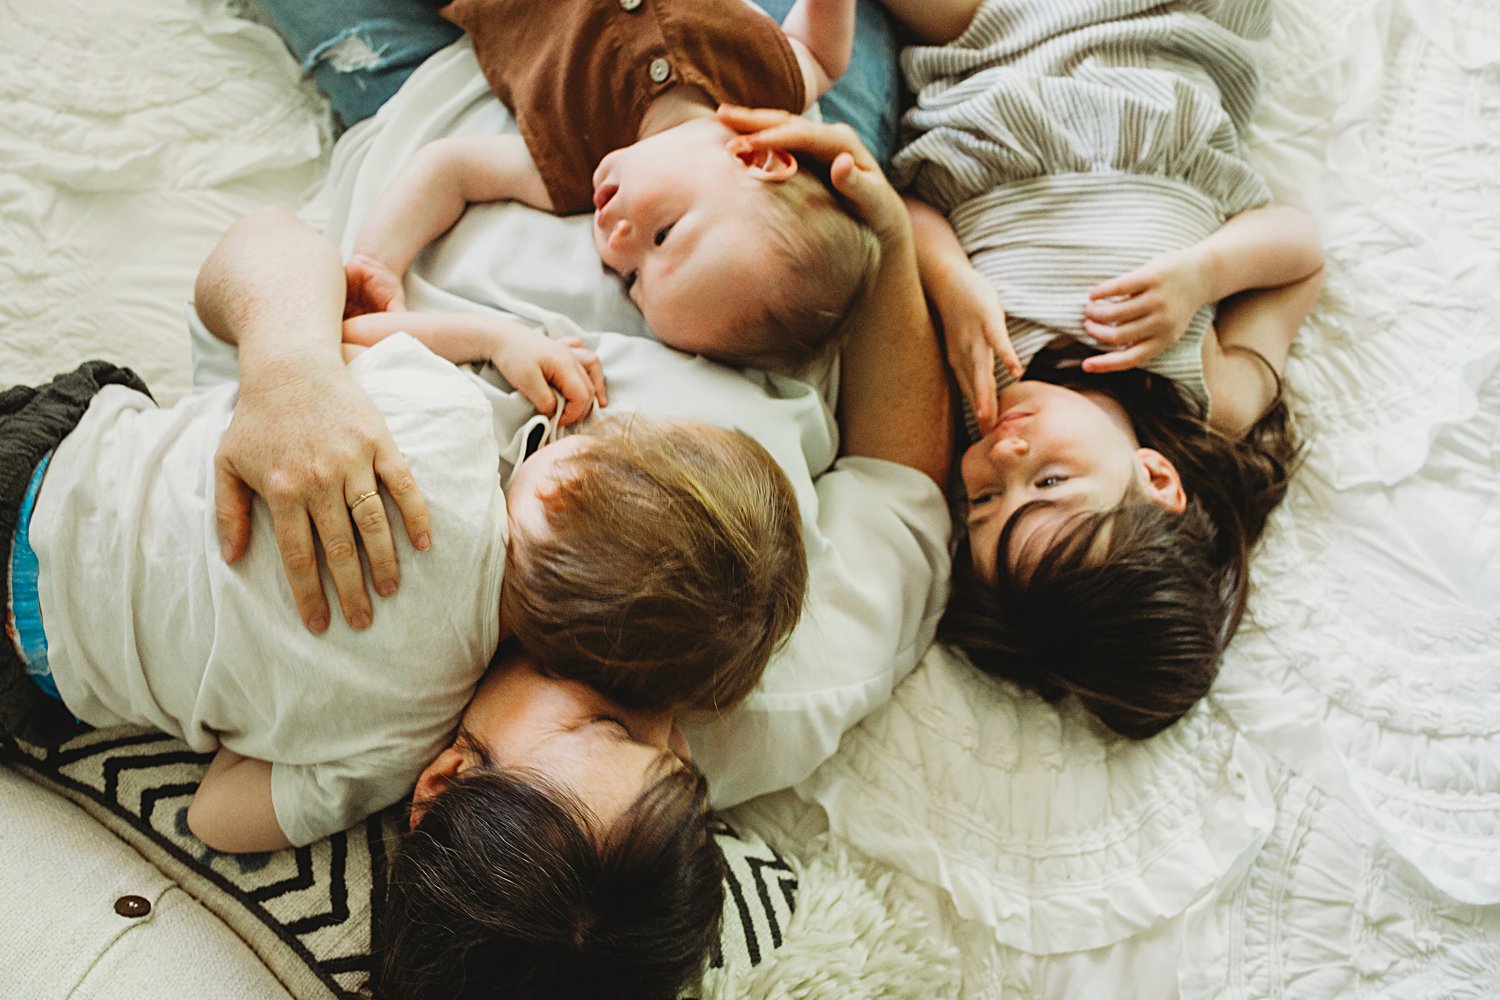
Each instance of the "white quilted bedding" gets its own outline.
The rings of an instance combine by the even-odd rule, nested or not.
[[[1255,563],[1252,607],[1209,703],[1160,738],[1138,745],[1107,738],[1078,711],[1051,709],[934,649],[888,704],[849,735],[837,756],[795,791],[747,806],[745,813],[791,847],[823,828],[890,868],[964,954],[965,997],[1494,997],[1500,992],[1500,8],[1490,0],[1281,0],[1267,58],[1269,85],[1251,140],[1279,200],[1304,207],[1320,222],[1328,250],[1327,290],[1294,352],[1288,383],[1312,450]],[[299,205],[325,169],[326,112],[274,37],[218,0],[61,0],[45,6],[4,0],[0,75],[0,385],[37,380],[91,355],[129,362],[169,401],[191,384],[181,310],[201,258],[231,218],[258,202]]]

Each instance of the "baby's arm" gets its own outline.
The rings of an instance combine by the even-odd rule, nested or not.
[[[242,756],[222,746],[210,764],[189,807],[187,819],[189,828],[204,844],[215,850],[230,853],[244,853],[280,850],[292,845],[276,819],[271,788],[271,762]]]
[[[1270,206],[1236,215],[1212,235],[1193,246],[1158,257],[1134,271],[1094,287],[1084,311],[1084,330],[1113,351],[1084,361],[1085,370],[1093,372],[1118,371],[1142,365],[1176,343],[1200,308],[1255,289],[1276,289],[1308,279],[1322,268],[1322,246],[1309,216],[1288,206]]]
[[[987,431],[998,415],[995,357],[1000,356],[1013,376],[1019,378],[1023,370],[1009,339],[999,294],[991,283],[973,267],[946,218],[934,208],[913,198],[905,198],[912,226],[923,289],[939,315],[948,363],[963,393],[969,401],[981,429]]]
[[[554,207],[523,139],[518,135],[487,135],[443,138],[423,146],[384,191],[359,230],[346,271],[348,287],[347,316],[403,307],[402,281],[405,272],[421,250],[452,227],[471,203],[512,199],[549,212]]]
[[[855,19],[855,0],[797,0],[783,23],[783,29],[796,55],[803,74],[809,106],[830,89],[847,67],[852,53]]]
[[[344,344],[368,347],[402,330],[454,364],[490,363],[544,415],[551,416],[556,406],[556,393],[561,392],[566,403],[559,422],[568,426],[586,416],[594,403],[608,405],[600,359],[576,338],[553,339],[517,321],[494,313],[381,312],[349,318],[344,324]]]

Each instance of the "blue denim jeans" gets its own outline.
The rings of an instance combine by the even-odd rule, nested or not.
[[[440,0],[259,0],[260,7],[328,98],[345,127],[374,114],[425,58],[459,37],[461,31],[439,15]],[[819,103],[826,120],[849,123],[883,163],[893,153],[902,101],[902,87],[896,61],[899,45],[895,25],[877,0],[858,0],[854,54],[847,72]],[[794,0],[756,0],[779,21],[787,15]]]

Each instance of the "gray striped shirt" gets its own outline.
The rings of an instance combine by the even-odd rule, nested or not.
[[[892,164],[895,179],[947,214],[974,266],[999,289],[1013,343],[1023,364],[1059,334],[1089,342],[1081,316],[1090,288],[1166,252],[1195,244],[1218,229],[1227,218],[1270,200],[1265,183],[1245,160],[1241,133],[1253,111],[1260,84],[1253,44],[1270,33],[1269,0],[987,0],[964,35],[945,47],[910,47],[902,65],[918,100],[903,122],[906,142]],[[1207,402],[1200,350],[1213,310],[1203,309],[1180,342],[1148,365]],[[998,385],[1010,383],[1009,373],[997,365]]]

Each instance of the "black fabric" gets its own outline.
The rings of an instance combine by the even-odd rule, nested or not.
[[[82,727],[60,702],[43,693],[26,674],[9,627],[9,580],[11,549],[18,522],[19,509],[36,466],[77,425],[95,394],[105,385],[119,384],[150,396],[149,390],[133,371],[102,361],[87,361],[72,372],[58,376],[51,382],[41,387],[15,386],[0,393],[0,571],[5,577],[6,641],[0,642],[0,735],[13,735],[36,744],[55,745],[77,734]]]

